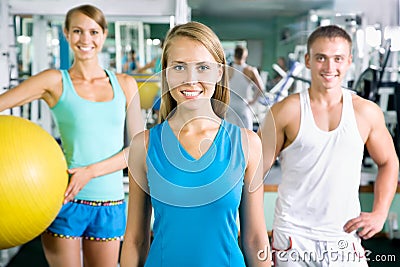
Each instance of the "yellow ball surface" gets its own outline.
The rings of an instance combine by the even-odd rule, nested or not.
[[[51,223],[58,213],[62,206],[64,195],[68,182],[67,165],[62,150],[54,138],[38,125],[28,120],[14,116],[0,115],[0,250],[24,244],[41,234]]]
[[[142,79],[150,79],[146,81],[141,81],[137,83],[140,97],[140,102],[142,110],[143,109],[150,109],[153,107],[154,101],[160,90],[160,83],[156,81],[153,81],[158,77],[154,76],[152,76],[148,75],[150,76],[143,76]]]

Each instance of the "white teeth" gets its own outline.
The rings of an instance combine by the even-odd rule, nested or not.
[[[182,93],[186,96],[190,97],[194,97],[199,95],[202,93],[198,91],[182,91]]]
[[[93,48],[89,47],[80,47],[81,50],[85,51],[89,51]]]

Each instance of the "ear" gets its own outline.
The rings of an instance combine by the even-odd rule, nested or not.
[[[351,65],[353,60],[353,56],[351,53],[350,56],[348,58],[348,64]]]
[[[220,82],[223,76],[224,70],[225,69],[222,64],[219,64],[218,67],[218,73],[217,82]]]
[[[68,32],[66,28],[63,28],[63,31],[65,39],[68,41]]]
[[[108,33],[108,29],[105,29],[104,31],[103,38],[103,42],[105,42],[107,38]]]
[[[310,68],[310,61],[309,63],[310,59],[310,56],[307,52],[304,57],[305,57],[305,65],[309,70]]]

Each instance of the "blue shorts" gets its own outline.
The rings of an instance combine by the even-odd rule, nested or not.
[[[122,240],[126,225],[126,204],[124,200],[112,201],[96,201],[75,200],[63,205],[58,215],[46,231],[52,235],[58,237],[72,239],[79,238],[100,241]]]

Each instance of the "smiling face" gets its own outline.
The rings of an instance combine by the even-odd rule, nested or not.
[[[71,16],[69,22],[68,31],[66,28],[64,31],[65,35],[76,58],[81,60],[97,58],[97,54],[101,51],[107,34],[107,30],[103,30],[103,28],[94,20],[80,12],[74,12]]]
[[[175,37],[172,42],[169,51],[167,62],[166,77],[171,96],[177,103],[178,107],[181,106],[190,109],[197,109],[203,107],[206,102],[210,105],[210,100],[214,93],[216,83],[221,79],[223,71],[221,67],[207,49],[199,42],[186,37]]]
[[[312,87],[319,89],[327,90],[328,89],[341,88],[342,82],[350,65],[351,65],[352,59],[349,42],[341,37],[330,38],[320,37],[314,41],[305,57],[306,66],[311,70]]]

